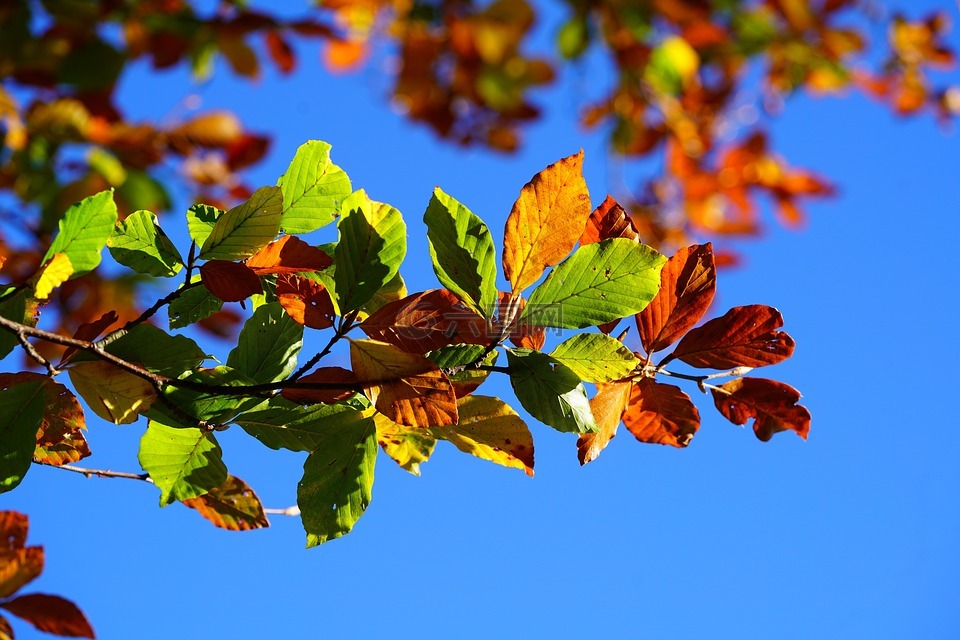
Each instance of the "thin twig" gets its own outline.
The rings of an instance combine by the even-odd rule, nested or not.
[[[53,377],[62,372],[58,369],[42,356],[28,340],[24,332],[20,331],[17,335],[18,340],[27,354],[39,364],[47,369],[49,375]]]
[[[287,379],[293,383],[315,366],[320,360],[330,353],[334,345],[348,333],[354,327],[353,323],[357,315],[357,311],[348,312],[346,316],[341,317],[339,324],[334,334],[323,349],[315,355]]]
[[[717,389],[719,388],[705,383],[705,381],[718,378],[727,377],[740,377],[751,371],[754,368],[746,366],[742,366],[731,369],[704,375],[695,375],[673,372],[663,369],[654,369],[655,372],[669,376],[696,382],[701,391],[705,393],[707,389]]]
[[[188,283],[159,299],[150,307],[140,314],[136,319],[129,321],[122,327],[111,332],[96,342],[102,347],[107,346],[133,328],[141,324],[153,316],[164,306],[172,302],[178,298],[185,292],[202,284],[199,280],[195,282]]]
[[[193,270],[196,257],[195,255],[197,246],[195,241],[192,240],[188,255],[188,259],[185,267],[185,285],[191,284]]]

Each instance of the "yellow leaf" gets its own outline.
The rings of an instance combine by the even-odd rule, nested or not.
[[[503,262],[504,274],[511,283],[513,293],[518,292],[537,281],[546,267],[559,263],[571,252],[583,231],[591,212],[588,189],[582,174],[583,150],[577,154],[563,159],[551,165],[536,175],[525,185],[508,218],[505,229]]]
[[[74,272],[73,266],[68,256],[62,253],[56,253],[35,277],[35,290],[34,297],[39,300],[44,300],[48,298],[52,292],[64,282],[69,279]]]
[[[436,444],[436,439],[425,430],[405,427],[397,424],[382,414],[376,413],[374,417],[378,442],[385,454],[394,460],[405,470],[415,475],[420,476],[420,464],[427,461],[432,453]]]
[[[683,84],[687,85],[696,73],[699,67],[699,57],[696,51],[683,37],[673,36],[664,40],[660,46],[665,58],[680,78]]]
[[[436,365],[421,355],[405,353],[392,345],[372,340],[352,340],[350,347],[352,368],[366,395],[379,411],[398,424],[414,427],[429,427],[450,425],[457,422],[457,411],[456,398],[450,381]]]
[[[101,361],[91,361],[78,364],[69,369],[69,376],[76,390],[84,399],[89,407],[100,417],[116,424],[127,424],[135,422],[139,414],[149,409],[156,399],[155,391],[148,381],[122,370],[107,362]]]

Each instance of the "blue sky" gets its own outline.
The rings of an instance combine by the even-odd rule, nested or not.
[[[159,510],[156,489],[139,482],[91,479],[47,468],[32,468],[20,488],[0,499],[0,507],[23,510],[31,516],[30,542],[46,546],[47,570],[29,589],[69,596],[85,610],[101,638],[228,637],[506,637],[783,638],[960,638],[958,614],[960,435],[954,376],[958,237],[960,233],[960,152],[956,135],[925,118],[901,120],[859,94],[840,99],[794,98],[772,128],[774,145],[793,164],[823,172],[840,186],[840,197],[810,207],[807,229],[791,233],[771,223],[765,239],[738,244],[746,265],[720,274],[716,313],[736,304],[764,303],[779,307],[798,346],[793,359],[760,373],[800,388],[814,417],[808,442],[786,433],[765,444],[717,415],[706,396],[696,397],[704,424],[688,450],[641,445],[623,431],[596,463],[580,468],[573,438],[530,421],[537,447],[535,479],[464,455],[441,443],[418,479],[383,457],[378,461],[373,504],[349,537],[306,551],[299,520],[274,516],[268,530],[240,534],[220,531],[180,504]],[[576,76],[539,95],[549,117],[529,131],[524,151],[510,157],[445,146],[391,112],[384,99],[385,84],[374,71],[330,80],[314,65],[315,47],[304,47],[301,70],[291,79],[278,79],[271,70],[253,88],[222,74],[201,92],[204,107],[235,108],[251,127],[277,134],[268,160],[251,180],[272,185],[302,141],[316,137],[334,144],[333,156],[357,187],[403,211],[410,231],[408,257],[401,271],[411,291],[435,287],[421,216],[437,184],[487,221],[500,248],[504,221],[521,186],[548,163],[585,148],[586,176],[594,203],[602,200],[612,179],[602,137],[585,135],[574,126]],[[268,450],[235,428],[220,437],[229,469],[249,482],[268,506],[293,505],[303,455]],[[122,100],[133,116],[161,117],[186,94],[184,76],[166,75],[154,80],[134,71],[124,78]],[[89,466],[137,471],[136,447],[144,425],[116,426],[93,420]],[[506,379],[496,379],[481,392],[502,397],[520,410]],[[184,238],[182,218],[174,211],[163,222],[171,236]],[[328,227],[310,238],[329,242],[336,231]],[[35,637],[22,624],[17,637]]]

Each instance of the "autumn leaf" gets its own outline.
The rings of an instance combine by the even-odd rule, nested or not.
[[[21,548],[25,546],[28,529],[28,520],[27,516],[16,511],[0,511],[0,552],[6,551],[10,551]]]
[[[455,295],[444,289],[437,289],[411,295],[401,300],[387,304],[366,319],[359,327],[372,339],[389,343],[407,352],[421,354],[455,343],[486,343],[485,322],[475,311],[465,306]]]
[[[382,414],[376,412],[374,419],[376,426],[377,441],[384,453],[396,462],[400,467],[416,476],[420,476],[420,464],[427,461],[433,453],[437,440],[428,430],[418,428],[406,427],[397,424]]]
[[[426,357],[443,370],[456,369],[462,369],[453,373],[448,373],[448,377],[458,398],[471,394],[489,377],[490,371],[472,366],[478,364],[489,367],[495,365],[499,353],[495,350],[488,350],[484,345],[470,344],[454,344],[426,353]]]
[[[94,341],[108,328],[119,320],[116,310],[111,310],[102,314],[97,320],[81,324],[74,333],[73,338],[77,340],[86,341]],[[61,367],[70,360],[77,350],[72,347],[68,347],[61,358],[58,368]]]
[[[76,391],[85,401],[88,407],[101,418],[116,424],[129,424],[136,421],[139,414],[148,410],[156,399],[156,393],[150,382],[104,361],[90,361],[76,364],[67,371]]]
[[[45,300],[49,298],[52,292],[69,279],[74,273],[74,268],[68,255],[61,253],[57,253],[49,260],[37,274],[33,280],[34,286],[34,297],[39,300]]]
[[[224,484],[199,497],[186,499],[181,502],[187,506],[198,511],[205,518],[220,528],[236,531],[243,531],[268,527],[269,523],[260,500],[249,486],[242,480],[234,476],[229,476]]]
[[[0,603],[1,607],[30,623],[39,630],[56,635],[70,637],[95,638],[94,632],[88,620],[79,608],[72,602],[58,596],[43,594],[28,594]]]
[[[677,358],[694,367],[724,369],[744,366],[757,367],[778,363],[790,357],[794,351],[795,341],[785,332],[776,330],[783,325],[782,315],[776,308],[762,305],[748,305],[731,309],[724,315],[688,332],[681,340],[673,352],[664,362]]]
[[[44,566],[44,552],[42,547],[36,546],[18,548],[0,552],[0,598],[8,597],[33,580],[42,573]]]
[[[735,425],[745,425],[750,418],[755,418],[753,426],[756,436],[763,441],[769,441],[773,435],[781,431],[790,430],[796,432],[801,438],[806,439],[809,432],[811,417],[809,410],[804,406],[797,404],[801,396],[797,390],[787,384],[773,380],[758,378],[738,378],[711,389],[715,405],[720,412]]]
[[[253,295],[263,292],[261,281],[254,271],[242,263],[220,260],[210,260],[200,266],[200,273],[203,284],[209,292],[224,302],[238,302],[244,300]]]
[[[303,326],[315,329],[325,329],[333,326],[336,316],[336,312],[329,292],[322,283],[308,278],[292,275],[281,274],[277,277],[276,292],[277,300],[291,318]]]
[[[628,213],[624,209],[612,196],[608,195],[604,201],[591,214],[579,239],[580,245],[587,245],[611,238],[626,238],[640,243],[640,235]]]
[[[285,235],[279,239],[270,243],[245,261],[246,266],[259,276],[274,274],[292,274],[296,273],[322,270],[330,266],[333,262],[331,257],[321,250],[308,244],[295,236]]]
[[[356,375],[351,371],[340,367],[333,366],[318,368],[309,374],[299,378],[297,382],[303,384],[315,383],[332,384],[343,383],[343,388],[315,389],[288,387],[281,391],[282,397],[292,402],[300,404],[308,404],[319,403],[330,404],[344,400],[354,395],[359,385]]]
[[[57,254],[66,254],[73,269],[71,277],[83,275],[95,269],[100,263],[102,250],[111,234],[117,218],[117,209],[112,190],[102,192],[84,199],[70,207],[59,222],[59,232],[43,258],[45,264]]]
[[[36,448],[33,453],[34,460],[55,466],[75,462],[90,455],[90,450],[82,432],[85,427],[83,410],[73,393],[63,385],[46,376],[36,373],[24,372],[16,374],[0,373],[0,388],[5,388],[28,382],[39,382],[43,388],[44,410],[39,429],[36,434]]]
[[[665,263],[660,275],[660,287],[658,293],[646,308],[636,315],[636,321],[643,347],[648,354],[664,349],[689,331],[700,319],[712,303],[716,287],[716,272],[711,243],[703,245],[693,245],[679,250]]]
[[[577,154],[560,160],[537,174],[523,188],[507,220],[504,238],[503,271],[516,294],[538,280],[546,267],[557,264],[571,252],[583,231],[585,223],[591,212],[588,190],[582,174],[583,150]]]
[[[686,447],[700,427],[699,412],[685,393],[677,387],[656,382],[649,378],[643,378],[634,384],[626,411],[622,415],[623,424],[640,442],[670,445],[676,447]]]
[[[596,459],[616,435],[622,415],[626,408],[630,398],[632,386],[631,382],[618,382],[609,384],[597,384],[597,393],[590,401],[590,408],[598,426],[597,432],[582,434],[577,440],[578,456],[581,466]]]

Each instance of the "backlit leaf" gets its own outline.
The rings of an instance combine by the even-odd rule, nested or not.
[[[89,361],[76,364],[68,370],[69,377],[79,395],[83,397],[88,407],[100,417],[116,424],[129,424],[136,421],[139,414],[148,410],[156,399],[155,391],[150,382],[104,361]]]
[[[440,282],[476,311],[486,317],[492,315],[497,298],[495,250],[491,235],[485,223],[462,204],[437,187],[424,214],[424,221],[428,228],[429,247],[434,270]]]
[[[535,418],[559,431],[578,433],[595,432],[598,428],[591,411],[585,390],[579,377],[567,367],[546,354],[526,349],[507,349],[508,363],[511,371],[510,380],[516,395],[522,406]]]
[[[224,484],[199,497],[183,500],[183,504],[198,511],[202,516],[220,528],[236,531],[242,531],[268,527],[269,523],[260,500],[252,489],[242,480],[234,476],[229,476]]]
[[[444,426],[457,423],[456,398],[451,383],[435,364],[421,355],[406,353],[389,344],[372,340],[351,340],[350,347],[352,368],[366,395],[379,411],[395,422],[406,426],[423,427]]]
[[[102,250],[111,234],[118,215],[112,191],[105,191],[86,198],[68,208],[59,224],[59,232],[43,258],[43,262],[47,262],[57,254],[66,254],[72,264],[74,277],[85,274],[97,267],[100,263]]]
[[[606,335],[585,333],[576,335],[557,346],[550,356],[570,368],[581,380],[589,382],[610,382],[622,379],[633,371],[640,362],[633,352],[619,341]]]
[[[465,344],[450,345],[428,353],[424,355],[440,368],[444,370],[462,366],[475,364],[482,358],[479,364],[490,366],[495,365],[499,354],[496,350],[492,350],[484,356],[486,349],[485,345]],[[472,393],[486,380],[491,372],[468,366],[461,371],[448,374],[457,399]]]
[[[666,258],[649,247],[624,238],[614,238],[581,247],[569,258],[552,270],[544,282],[533,291],[522,314],[525,320],[536,324],[561,328],[581,328],[597,325],[637,313],[645,307],[658,291],[660,270]]]
[[[36,435],[42,420],[45,403],[43,383],[38,381],[32,381],[13,385],[0,390],[0,494],[9,491],[18,486],[29,469],[31,464],[36,441]]]
[[[330,144],[314,140],[301,145],[285,173],[278,181],[284,203],[281,222],[282,229],[288,233],[307,233],[318,229],[333,221],[336,217],[341,203],[352,191],[350,180],[344,171],[330,161]]]
[[[222,309],[223,301],[214,295],[204,286],[196,286],[183,293],[168,305],[169,328],[173,329],[185,327],[208,317]],[[195,282],[200,276],[194,276]]]
[[[261,187],[246,202],[231,209],[217,219],[209,234],[202,245],[199,257],[206,260],[240,260],[251,256],[274,239],[279,232],[282,203],[281,190],[277,187]]]
[[[416,476],[420,476],[420,464],[427,461],[433,453],[437,440],[431,435],[429,430],[402,426],[395,423],[379,412],[374,415],[378,444],[387,456],[397,462],[400,467]]]
[[[408,293],[405,283],[399,271],[392,279],[381,287],[361,308],[367,314],[373,314],[387,304],[407,297]],[[364,319],[363,314],[359,318]]]
[[[712,303],[716,287],[716,270],[711,243],[703,245],[694,245],[680,249],[665,263],[660,276],[661,282],[659,291],[649,305],[635,317],[643,347],[648,354],[664,349],[689,331],[700,319]]]
[[[692,330],[683,337],[669,358],[677,358],[694,367],[724,369],[743,366],[758,367],[777,363],[791,357],[796,342],[785,332],[776,330],[783,325],[782,315],[777,309],[763,305],[750,305],[731,308],[727,313]]]
[[[335,249],[334,260],[336,267],[334,275],[338,305],[342,314],[361,307],[385,284],[394,277],[406,253],[406,228],[399,211],[388,205],[370,200],[364,191],[358,191],[346,198],[341,206],[343,214],[338,223],[339,239]]]
[[[581,465],[591,462],[597,458],[603,450],[616,435],[622,414],[626,409],[631,394],[632,382],[619,382],[610,384],[598,384],[598,392],[590,401],[591,410],[599,429],[594,433],[587,433],[580,436],[577,441],[578,457]]]
[[[156,215],[149,211],[141,210],[133,213],[117,223],[107,243],[110,253],[117,262],[139,273],[162,277],[170,277],[177,274],[182,266],[182,259],[177,249],[158,225]]]
[[[189,208],[186,215],[189,235],[195,244],[199,247],[203,246],[212,231],[217,220],[224,215],[225,212],[213,206],[202,204],[195,204]]]
[[[574,247],[583,230],[591,211],[588,189],[582,174],[583,151],[577,154],[560,160],[537,174],[522,188],[520,196],[515,203],[506,223],[504,239],[503,270],[515,294],[537,281],[546,267],[557,264],[567,256]]]
[[[483,330],[484,321],[475,311],[463,305],[457,297],[445,289],[437,289],[411,295],[401,300],[387,304],[359,325],[370,338],[391,344],[410,353],[424,353],[453,343],[488,342]]]
[[[611,238],[624,238],[640,242],[640,235],[630,217],[620,204],[615,201],[609,194],[604,201],[591,214],[587,221],[579,241],[581,245],[587,245]]]
[[[161,490],[160,506],[165,506],[173,502],[198,497],[224,484],[228,476],[227,470],[222,461],[222,451],[213,434],[196,428],[175,428],[150,420],[140,443],[138,459],[142,467]]]
[[[332,405],[317,404],[310,407],[300,406],[281,398],[271,398],[269,401],[239,416],[236,421],[245,431],[271,449],[312,452],[317,450],[324,444],[327,433],[365,424],[369,417],[362,412],[342,404]]]
[[[83,410],[73,393],[63,385],[44,375],[30,372],[0,374],[0,388],[6,388],[25,383],[38,383],[42,385],[44,406],[42,419],[35,437],[36,446],[33,456],[38,461],[55,466],[75,462],[91,454],[82,432],[85,427]]]
[[[245,264],[258,275],[279,274],[289,274],[312,271],[318,271],[329,267],[332,263],[332,258],[320,249],[314,247],[294,236],[286,235],[268,245],[246,260]]]
[[[624,425],[640,442],[670,445],[676,447],[686,447],[700,427],[700,413],[685,393],[677,387],[656,382],[648,378],[644,378],[634,383],[628,406],[622,417]]]
[[[313,547],[350,532],[371,501],[377,450],[376,433],[373,420],[368,418],[363,420],[329,427],[322,432],[321,441],[315,452],[309,455],[304,465],[304,474],[298,485],[297,500],[304,528],[307,534],[307,547]]]
[[[43,547],[33,546],[5,551],[0,551],[0,598],[8,597],[30,582],[42,573],[44,566],[44,556]]]
[[[16,511],[0,511],[0,552],[4,551],[8,551],[21,548],[25,546],[28,529],[28,519],[26,515]]]
[[[797,433],[801,438],[806,439],[809,432],[811,417],[809,410],[802,405],[797,404],[801,396],[797,390],[787,384],[772,380],[757,378],[737,378],[711,390],[716,408],[735,425],[745,425],[750,418],[754,418],[753,428],[757,437],[763,441],[769,441],[773,435],[781,431],[791,430]]]
[[[35,279],[34,292],[34,297],[39,300],[45,300],[49,298],[51,293],[74,274],[74,268],[66,254],[61,253],[57,253],[46,263],[37,275]]]
[[[359,385],[356,377],[352,371],[339,367],[334,366],[318,368],[309,374],[299,378],[298,384],[321,383],[328,385],[341,383],[345,386],[341,388],[310,389],[306,388],[285,388],[281,393],[282,397],[299,404],[307,404],[320,403],[331,404],[348,398],[354,395]]]
[[[309,328],[320,329],[333,327],[336,316],[336,312],[329,292],[323,284],[314,280],[294,275],[281,275],[277,277],[276,294],[279,303],[290,317],[297,323]]]
[[[303,343],[303,326],[294,321],[278,302],[261,305],[246,322],[239,335],[237,345],[228,356],[227,365],[246,375],[258,383],[275,382],[285,379],[296,370],[297,356]]]
[[[72,637],[95,638],[94,632],[89,622],[80,609],[72,602],[58,596],[43,594],[29,594],[3,602],[0,606],[20,618],[28,622],[41,631],[60,636]]]
[[[241,263],[222,260],[211,260],[201,265],[199,270],[204,287],[213,295],[220,300],[226,302],[239,302],[264,291],[259,277],[248,267]]]

